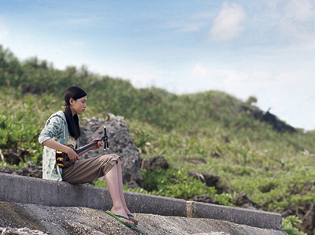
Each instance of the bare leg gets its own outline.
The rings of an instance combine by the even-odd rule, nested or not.
[[[112,206],[111,212],[117,215],[120,215],[125,217],[128,218],[127,214],[124,207],[125,203],[126,202],[122,202],[120,194],[120,186],[118,174],[118,164],[115,164],[109,172],[105,175],[105,180],[111,197],[113,204],[113,208]],[[131,221],[121,218],[123,221],[129,224],[134,225]]]
[[[123,182],[122,177],[121,162],[119,158],[117,165],[118,182],[119,186],[118,186],[120,198],[123,206],[126,213],[127,214],[131,214],[131,213],[127,207],[126,203],[125,202],[123,191]],[[130,217],[131,220],[137,222],[139,222],[140,221],[134,218],[135,217]]]

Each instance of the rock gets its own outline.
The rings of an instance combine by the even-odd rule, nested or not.
[[[269,112],[269,109],[267,112],[263,112],[263,111],[256,107],[244,105],[237,105],[237,108],[241,111],[245,111],[251,115],[251,117],[252,117],[261,121],[261,122],[265,122],[273,126],[273,129],[279,132],[287,132],[292,133],[296,132],[296,129],[293,127],[280,120],[273,114]]]
[[[136,148],[132,138],[129,133],[127,125],[123,117],[115,116],[112,114],[108,114],[106,120],[100,119],[94,117],[88,120],[80,122],[81,134],[79,142],[79,146],[83,146],[89,143],[94,139],[101,138],[104,134],[104,126],[106,126],[107,132],[109,136],[109,149],[105,150],[105,151],[101,148],[97,150],[90,151],[82,156],[82,159],[86,159],[91,158],[97,156],[108,154],[116,154],[120,156],[122,167],[123,183],[126,184],[133,185],[138,187],[142,187],[142,182],[140,166],[140,155]]]
[[[187,162],[193,164],[206,164],[206,161],[202,158],[194,157],[196,158],[192,158],[186,159]]]
[[[193,201],[206,203],[217,204],[218,204],[219,206],[220,202],[221,201],[215,200],[208,195],[204,194],[205,195],[197,195],[192,199],[190,200]]]
[[[17,228],[5,227],[7,228],[0,227],[0,229],[1,235],[44,235],[49,234],[38,230],[32,230],[28,228]]]
[[[150,170],[154,169],[159,168],[166,170],[169,168],[169,165],[164,157],[165,156],[155,156],[148,159],[143,159],[142,162],[141,169],[145,169]]]
[[[229,191],[227,190],[229,189],[225,186],[222,186],[220,183],[220,179],[221,177],[217,175],[211,174],[203,174],[196,172],[192,172],[188,171],[188,174],[192,177],[199,180],[200,181],[204,183],[205,183],[206,186],[211,187],[215,187],[217,191],[218,194]]]
[[[24,168],[22,168],[23,174],[23,176],[26,176],[38,178],[42,178],[42,166],[37,166],[31,161],[30,160]]]
[[[11,167],[3,166],[0,168],[0,172],[4,173],[11,174],[17,170],[19,169]],[[21,174],[17,174],[20,175],[22,175],[22,171]]]
[[[73,234],[88,235],[93,234],[97,235],[110,234],[151,235],[169,234],[176,235],[189,234],[232,235],[250,235],[254,234],[265,235],[284,235],[285,233],[279,230],[263,229],[229,222],[220,220],[201,218],[189,218],[177,216],[163,216],[154,214],[136,213],[132,214],[139,219],[139,225],[132,228],[127,227],[114,218],[109,215],[104,211],[82,207],[58,207],[38,205],[7,202],[0,201],[0,227],[23,228],[27,227],[33,232],[35,229],[43,232],[38,234]]]
[[[5,173],[17,175],[27,176],[32,177],[38,178],[42,178],[42,166],[37,166],[31,161],[29,161],[25,167],[22,168],[24,169],[19,169],[17,168],[4,166],[0,168],[0,172]]]
[[[221,154],[217,151],[212,151],[210,155],[211,157],[216,158],[220,158]]]
[[[250,200],[247,196],[245,192],[241,192],[237,198],[233,201],[231,202],[234,204],[239,207],[245,208],[248,209],[252,209],[256,210],[262,208],[261,206],[254,202]]]
[[[11,165],[19,165],[20,162],[24,163],[24,160],[28,157],[32,155],[27,150],[11,149],[2,149],[3,152],[0,151],[1,157],[3,160]]]

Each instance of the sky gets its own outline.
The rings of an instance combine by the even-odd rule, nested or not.
[[[309,130],[315,130],[315,17],[314,0],[238,0],[230,1],[172,0],[147,1],[71,0],[64,1],[58,0],[0,0],[0,44],[9,49],[21,60],[37,56],[39,60],[46,60],[52,63],[55,68],[64,69],[68,66],[86,66],[90,72],[128,80],[137,88],[154,86],[178,94],[194,93],[211,90],[221,90],[245,102],[251,96],[256,97],[258,101],[255,105],[264,111],[268,110],[293,127]]]

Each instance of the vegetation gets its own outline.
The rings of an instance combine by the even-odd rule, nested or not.
[[[243,190],[251,200],[261,205],[263,209],[273,212],[280,212],[290,206],[295,205],[303,206],[313,201],[315,197],[313,193],[301,193],[302,189],[315,178],[314,160],[315,145],[314,147],[315,131],[298,130],[294,133],[280,133],[273,130],[272,126],[255,119],[247,112],[238,110],[237,106],[242,105],[243,101],[223,92],[217,91],[209,91],[192,94],[176,95],[155,87],[140,89],[134,88],[129,81],[90,73],[86,67],[68,67],[64,70],[55,69],[52,64],[39,60],[35,57],[21,62],[8,50],[0,46],[0,150],[11,149],[17,152],[27,151],[26,160],[32,160],[37,164],[41,164],[42,147],[37,140],[39,134],[50,114],[62,108],[63,104],[62,96],[65,89],[72,85],[82,86],[88,93],[88,108],[81,118],[102,117],[109,113],[125,117],[132,137],[143,158],[159,155],[163,155],[172,168],[167,171],[156,170],[151,172],[142,171],[142,175],[147,190],[138,191],[176,198],[190,199],[199,194],[208,194],[224,205],[232,205],[231,200]],[[202,183],[189,177],[186,172],[187,169],[202,173],[212,173],[221,176],[221,184],[230,189],[226,193],[219,195],[214,188],[205,187]],[[300,225],[294,219],[285,222],[286,229]],[[188,162],[192,158],[204,159],[205,164],[193,164]],[[249,107],[258,100],[254,97],[250,97],[245,104]],[[97,180],[98,185],[103,184]]]
[[[282,219],[282,230],[288,234],[293,235],[305,235],[305,233],[300,231],[299,229],[300,229],[302,221],[297,217],[295,216],[289,216],[287,217]]]

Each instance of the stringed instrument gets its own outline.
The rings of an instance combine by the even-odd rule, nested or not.
[[[74,164],[74,161],[71,161],[67,154],[58,150],[56,152],[56,164],[60,167],[67,168]],[[96,141],[75,150],[73,145],[66,145],[66,146],[71,148],[78,154],[95,145],[99,142],[97,141]],[[106,126],[104,126],[104,136],[101,137],[100,141],[104,141],[104,150],[108,149],[109,147],[108,139],[108,135],[106,130]]]

